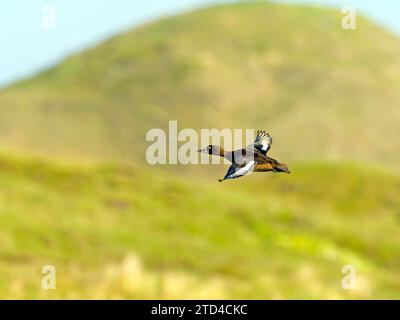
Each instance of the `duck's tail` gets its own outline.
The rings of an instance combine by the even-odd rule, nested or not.
[[[274,172],[282,172],[290,174],[290,171],[287,165],[282,163],[276,163],[278,164],[274,165],[273,170],[274,168]]]

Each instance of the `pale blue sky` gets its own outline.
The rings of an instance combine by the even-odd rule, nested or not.
[[[91,46],[117,33],[144,22],[155,19],[161,16],[174,14],[191,10],[197,7],[224,2],[231,2],[227,0],[94,0],[1,0],[0,5],[0,87],[4,87],[17,80],[31,75],[45,68],[55,64],[70,54]],[[400,1],[391,0],[286,0],[281,2],[304,3],[327,5],[340,9],[343,4],[354,5],[358,11],[390,30],[400,35]],[[45,30],[42,25],[45,14],[43,10],[46,5],[52,5],[55,9],[56,19],[55,29]]]

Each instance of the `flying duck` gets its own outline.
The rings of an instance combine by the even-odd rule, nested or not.
[[[221,146],[210,145],[203,149],[198,150],[198,152],[224,157],[229,160],[232,164],[229,168],[224,178],[218,180],[221,182],[225,180],[239,178],[253,172],[266,172],[271,171],[277,173],[281,172],[290,173],[290,172],[286,164],[279,163],[278,161],[267,156],[267,152],[270,150],[272,143],[272,138],[267,132],[259,130],[254,142],[245,148],[232,151],[225,151]]]

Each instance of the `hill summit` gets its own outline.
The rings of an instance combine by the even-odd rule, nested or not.
[[[144,25],[110,39],[96,47],[70,57],[58,65],[32,78],[14,85],[0,93],[0,141],[3,148],[62,157],[143,162],[146,146],[145,135],[150,128],[167,128],[169,120],[176,120],[181,128],[243,128],[266,129],[272,134],[276,142],[273,152],[288,160],[344,158],[393,164],[400,160],[400,125],[399,103],[400,99],[400,39],[359,16],[356,30],[345,30],[341,28],[342,13],[331,10],[307,7],[266,3],[239,3],[208,8]]]

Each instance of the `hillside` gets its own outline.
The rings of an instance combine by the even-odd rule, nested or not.
[[[356,31],[344,31],[340,26],[341,14],[330,10],[275,4],[247,3],[215,7],[157,21],[112,38],[96,47],[70,57],[60,64],[31,79],[14,85],[0,93],[0,142],[3,149],[27,153],[38,153],[56,157],[102,160],[143,162],[145,152],[145,133],[151,128],[158,127],[165,128],[169,120],[178,120],[180,128],[261,128],[269,130],[275,138],[274,153],[287,161],[310,159],[354,159],[388,165],[397,164],[400,159],[400,125],[399,103],[400,99],[400,40],[359,16]]]
[[[350,162],[339,166],[329,163],[303,164],[293,169],[300,174],[284,177],[271,175],[266,186],[264,175],[255,175],[239,183],[217,184],[204,181],[197,186],[185,180],[158,172],[147,172],[134,167],[107,165],[84,167],[0,155],[0,213],[2,222],[0,226],[0,298],[254,298],[400,298],[399,251],[398,215],[400,178],[372,168],[355,168]],[[42,265],[53,264],[57,271],[57,291],[45,291],[40,288]],[[341,288],[341,267],[352,264],[357,270],[357,289],[346,291]],[[255,196],[254,189],[263,190]]]
[[[400,173],[396,165],[400,159],[400,39],[359,16],[356,31],[345,31],[340,27],[341,13],[319,8],[261,3],[244,3],[213,7],[152,22],[116,36],[95,47],[70,57],[58,65],[30,79],[14,84],[0,93],[0,298],[129,298],[133,299],[240,298],[268,299],[400,298],[400,258],[399,207]],[[261,128],[271,132],[275,143],[269,155],[289,164],[291,175],[260,173],[220,184],[216,181],[226,172],[227,166],[172,166],[150,166],[145,162],[146,132],[155,127],[166,128],[169,120],[177,120],[180,128]],[[57,269],[57,290],[47,292],[41,288],[41,267],[50,264]],[[356,267],[357,285],[355,291],[341,288],[342,269],[346,264]]]

